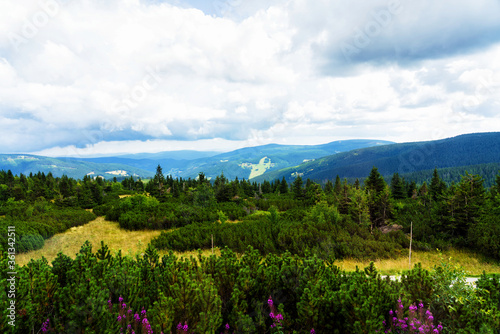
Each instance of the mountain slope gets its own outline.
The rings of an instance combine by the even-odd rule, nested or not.
[[[172,168],[163,168],[164,172],[168,173],[175,177],[191,178],[195,177],[201,172],[210,177],[215,177],[223,172],[225,176],[233,180],[235,177],[248,179],[280,169],[299,164],[309,160],[314,160],[329,155],[347,151],[358,148],[385,145],[392,143],[387,141],[367,140],[347,140],[345,141],[337,141],[326,144],[318,145],[288,145],[270,144],[261,146],[244,148],[229,152],[220,154],[212,157],[188,161],[183,168],[176,167]]]
[[[109,178],[116,176],[138,176],[142,178],[148,178],[154,176],[157,166],[161,165],[164,173],[174,177],[195,178],[201,171],[209,178],[215,177],[223,173],[230,179],[239,178],[250,179],[274,170],[296,165],[308,160],[313,160],[325,156],[358,148],[388,144],[392,142],[372,140],[348,140],[319,145],[284,145],[272,144],[261,146],[244,148],[225,153],[190,151],[184,151],[134,154],[114,157],[82,158],[73,158],[69,157],[55,158],[21,154],[0,155],[0,170],[10,170],[15,174],[24,173],[22,174],[36,173],[40,171],[46,173],[51,172],[55,176],[60,176],[64,174],[73,178],[80,179],[89,174],[93,176],[99,175]]]
[[[500,132],[493,133],[483,133],[469,134],[441,140],[422,142],[395,144],[354,150],[326,157],[290,168],[272,172],[256,178],[255,181],[269,180],[284,177],[289,180],[293,179],[295,175],[300,175],[304,178],[320,181],[335,179],[337,175],[349,178],[366,178],[372,168],[376,166],[381,174],[385,176],[395,173],[404,174],[437,168],[456,167],[500,162]]]
[[[26,174],[42,172],[46,174],[50,172],[56,177],[64,175],[77,179],[82,179],[85,175],[96,176],[102,176],[108,179],[121,176],[137,176],[143,178],[148,178],[154,175],[152,172],[120,163],[99,163],[79,160],[72,158],[55,158],[23,154],[0,154],[0,170],[11,170],[13,174],[18,175],[21,173]]]

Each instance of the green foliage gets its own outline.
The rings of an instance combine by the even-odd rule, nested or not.
[[[17,267],[16,303],[17,317],[15,330],[9,327],[4,316],[0,321],[0,331],[7,333],[23,333],[38,332],[48,318],[51,328],[58,333],[117,333],[121,324],[116,317],[123,310],[134,310],[128,317],[143,310],[154,332],[176,332],[177,323],[187,324],[193,333],[223,333],[226,322],[237,333],[268,333],[273,323],[266,302],[270,296],[283,318],[279,325],[283,332],[309,333],[312,327],[318,333],[374,333],[382,329],[390,310],[397,306],[396,301],[402,294],[405,304],[417,299],[427,305],[437,320],[443,323],[445,333],[487,333],[500,330],[498,307],[500,303],[499,291],[500,277],[482,275],[475,289],[465,284],[460,270],[445,264],[429,272],[417,266],[403,277],[401,282],[381,278],[373,264],[353,273],[342,272],[338,267],[315,256],[299,257],[286,252],[279,256],[271,254],[264,257],[256,250],[250,247],[238,258],[235,253],[225,247],[219,256],[179,259],[171,253],[160,259],[157,250],[150,245],[142,256],[132,258],[109,254],[105,244],[94,253],[90,243],[86,242],[74,260],[60,253],[50,267],[46,260],[33,261],[24,267]],[[8,288],[7,275],[5,271],[0,274],[0,288]],[[0,264],[5,268],[8,260],[5,252],[0,255]],[[271,212],[269,220],[280,220]],[[6,299],[1,298],[0,306],[5,307]],[[312,212],[311,218],[319,213]]]
[[[49,203],[45,201],[38,201],[33,204],[29,204],[22,201],[9,201],[6,207],[6,218],[0,220],[0,243],[5,249],[8,241],[7,236],[7,230],[9,226],[15,227],[16,239],[16,251],[21,253],[42,248],[44,244],[44,240],[53,236],[54,234],[63,232],[72,227],[83,225],[96,218],[93,213],[81,209],[65,208],[61,208]]]

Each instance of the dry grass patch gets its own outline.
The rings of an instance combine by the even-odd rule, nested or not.
[[[193,257],[198,258],[198,254],[199,254],[198,250],[193,251],[179,252],[175,251],[173,252],[177,257],[182,258],[182,257],[187,258]],[[210,249],[203,249],[205,250],[201,250],[201,255],[205,257],[211,256],[212,254],[212,250]],[[217,256],[221,256],[221,252],[218,247],[214,247],[213,254]],[[158,252],[162,255],[166,255],[170,252],[167,250],[162,250]]]
[[[16,262],[20,265],[25,265],[32,259],[41,259],[43,255],[50,263],[54,260],[59,252],[61,252],[75,259],[75,254],[79,252],[83,243],[87,240],[92,244],[94,252],[100,248],[101,240],[111,249],[112,253],[116,252],[121,249],[123,255],[133,255],[142,253],[146,248],[148,243],[155,237],[160,235],[161,231],[129,231],[120,228],[117,222],[106,221],[103,217],[98,217],[97,219],[85,225],[72,228],[45,241],[44,247],[38,250],[16,255]]]
[[[92,244],[94,252],[101,247],[101,239],[107,245],[114,255],[121,249],[123,255],[135,256],[144,252],[149,242],[154,238],[160,235],[161,231],[152,231],[148,230],[136,231],[130,231],[120,228],[117,222],[106,221],[103,217],[98,217],[97,219],[82,226],[74,227],[63,233],[57,234],[51,238],[45,241],[44,247],[41,249],[25,253],[18,254],[15,261],[22,266],[28,263],[33,259],[36,260],[45,257],[50,263],[56,258],[58,253],[61,252],[73,258],[80,250],[83,243],[87,240]],[[198,251],[188,251],[186,252],[174,252],[175,256],[190,258],[191,256],[198,257]],[[202,256],[208,256],[212,255],[212,250],[202,250]],[[169,250],[159,250],[160,257],[168,254]],[[220,248],[214,247],[214,254],[220,257]]]
[[[428,252],[412,251],[412,269],[415,264],[420,262],[423,268],[430,270],[444,262],[448,262],[455,266],[459,267],[465,271],[468,275],[475,276],[481,275],[484,271],[487,273],[500,273],[500,263],[486,259],[480,255],[472,252],[450,249],[452,250],[440,252],[436,251]],[[382,274],[392,275],[399,274],[404,271],[409,269],[409,265],[408,256],[395,259],[385,259],[373,261],[376,267]],[[334,264],[338,266],[343,270],[350,271],[355,271],[356,267],[362,269],[368,266],[371,261],[362,261],[353,259],[336,260]]]

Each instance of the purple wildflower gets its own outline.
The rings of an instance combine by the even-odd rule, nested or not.
[[[48,318],[42,325],[41,331],[44,333],[48,331],[49,324],[50,320]]]

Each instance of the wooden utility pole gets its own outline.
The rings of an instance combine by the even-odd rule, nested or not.
[[[213,234],[211,234],[211,240],[212,252],[212,256],[214,254],[213,245]]]
[[[412,242],[412,220],[411,222],[410,238],[409,255],[409,270],[411,270],[411,258]]]

